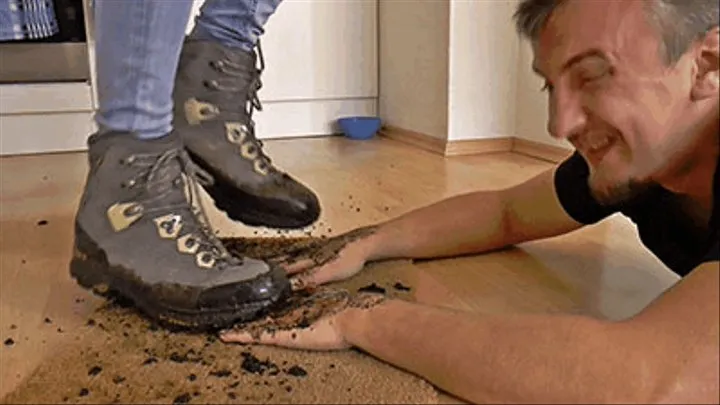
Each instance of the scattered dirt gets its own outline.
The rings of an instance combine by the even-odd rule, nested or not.
[[[411,291],[411,288],[402,284],[403,283],[397,282],[392,286],[397,290],[400,291],[406,291],[404,292]]]
[[[437,392],[422,379],[374,358],[358,350],[311,352],[268,346],[225,344],[212,335],[193,334],[159,328],[132,308],[109,302],[89,317],[83,326],[65,331],[74,336],[61,345],[13,392],[1,399],[0,403],[276,403],[438,403]],[[321,287],[310,293],[297,294],[285,309],[267,318],[240,326],[274,328],[306,327],[321,316],[348,305],[372,305],[387,297],[411,298],[409,294],[392,287],[398,280],[384,264],[377,271],[371,266],[354,278],[329,288]],[[329,260],[348,242],[373,230],[367,229],[357,233],[330,238],[226,238],[222,241],[237,254],[263,259],[283,257],[289,259],[310,258],[319,262]],[[374,284],[383,294],[355,293],[360,287]],[[412,264],[408,261],[399,261],[394,265],[412,273]]]
[[[220,238],[232,254],[240,256],[246,256],[258,259],[291,263],[306,259],[312,260],[318,266],[334,260],[342,249],[349,243],[368,236],[375,232],[377,227],[369,226],[347,232],[331,238],[322,238],[310,237],[306,238],[294,237],[267,238],[263,237],[253,238]]]
[[[4,345],[7,346],[12,346],[16,343],[15,342],[12,338],[8,338],[4,341]]]
[[[372,293],[385,294],[386,290],[375,283],[372,283],[372,284],[362,287],[358,289],[358,292],[363,292]]]
[[[432,387],[418,378],[354,350],[331,352],[310,352],[263,346],[226,344],[208,336],[151,329],[149,323],[130,308],[108,305],[92,316],[107,326],[106,330],[85,325],[73,331],[79,338],[63,345],[14,391],[0,401],[4,403],[173,403],[303,403],[437,403],[437,395]]]
[[[88,371],[88,375],[91,376],[95,376],[101,373],[102,371],[102,367],[98,366],[94,366]]]
[[[37,222],[37,225],[40,226],[44,226],[48,224],[48,221],[46,220],[41,220]]]

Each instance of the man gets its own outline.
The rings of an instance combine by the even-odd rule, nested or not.
[[[204,186],[217,207],[244,224],[283,228],[300,228],[315,222],[321,212],[315,193],[273,166],[256,137],[252,113],[259,106],[260,70],[257,66],[258,37],[281,0],[206,0],[189,39],[184,36],[193,1],[96,0],[95,7],[98,108],[96,119],[100,131],[89,138],[89,173],[75,222],[75,247],[70,272],[82,286],[101,292],[111,291],[131,300],[142,310],[158,321],[197,328],[215,327],[250,318],[287,296],[290,289],[285,271],[261,261],[232,257],[217,239],[198,201],[199,183]]]
[[[429,258],[482,252],[509,245],[567,233],[620,211],[636,222],[644,244],[683,279],[633,318],[616,323],[573,315],[539,315],[485,316],[393,300],[381,300],[366,310],[355,304],[304,329],[268,334],[256,340],[239,330],[220,334],[226,342],[255,342],[307,349],[340,349],[354,346],[385,361],[423,377],[440,388],[472,402],[493,403],[603,403],[607,402],[676,403],[719,401],[719,266],[720,186],[718,108],[720,46],[717,1],[649,0],[564,1],[522,0],[515,17],[519,31],[533,40],[534,70],[545,79],[549,102],[549,132],[555,137],[571,141],[577,153],[553,169],[510,189],[460,195],[365,229],[367,235],[347,244],[335,260],[313,268],[309,260],[288,267],[300,288],[353,276],[367,261],[396,257]]]

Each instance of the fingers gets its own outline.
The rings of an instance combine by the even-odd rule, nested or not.
[[[338,274],[337,266],[325,265],[314,270],[303,273],[291,278],[291,284],[294,291],[314,288],[320,285],[339,280],[344,277],[342,274]]]
[[[220,333],[219,337],[223,342],[228,343],[255,344],[271,345],[287,347],[297,347],[297,331],[275,331],[271,332],[267,331],[262,332],[259,338],[255,338],[250,333],[243,331],[229,330]]]
[[[285,271],[289,274],[295,274],[310,269],[316,265],[315,261],[311,259],[301,259],[301,260],[291,263],[282,266]]]

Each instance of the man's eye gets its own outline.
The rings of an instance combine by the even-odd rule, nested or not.
[[[591,82],[603,78],[608,75],[612,73],[612,69],[606,66],[598,67],[592,69],[588,69],[584,71],[579,75],[581,83],[585,84],[586,83]]]
[[[580,80],[584,83],[590,82],[601,78],[605,76],[606,71],[598,71],[594,72],[588,72],[582,75]]]

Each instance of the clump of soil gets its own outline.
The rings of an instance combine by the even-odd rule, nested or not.
[[[376,283],[372,283],[372,284],[362,287],[358,289],[358,292],[364,292],[375,293],[384,294],[386,293],[386,289],[377,285]]]

